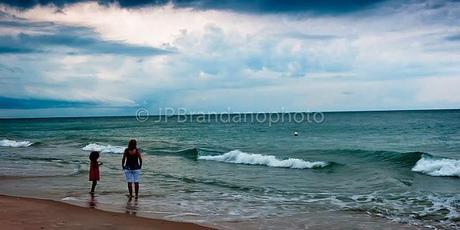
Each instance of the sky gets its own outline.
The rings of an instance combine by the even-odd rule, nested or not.
[[[401,1],[334,0],[314,1],[285,0],[223,1],[200,0],[78,1],[57,0],[21,1],[0,1],[0,118],[82,116],[103,116],[134,115],[139,108],[145,108],[152,114],[159,114],[167,108],[195,113],[234,112],[343,111],[421,109],[460,109],[460,1],[433,0]]]

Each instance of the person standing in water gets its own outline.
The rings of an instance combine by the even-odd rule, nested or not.
[[[92,151],[89,156],[90,161],[89,176],[89,181],[93,182],[92,183],[91,189],[90,192],[91,195],[94,195],[96,184],[97,186],[97,181],[101,180],[100,179],[99,166],[103,164],[98,162],[99,156],[99,152],[95,151]]]
[[[140,173],[142,166],[142,158],[140,152],[136,146],[137,144],[136,140],[131,139],[128,144],[128,148],[126,148],[123,155],[122,164],[122,168],[123,168],[128,186],[129,196],[131,198],[133,197],[132,192],[133,190],[132,185],[134,182],[135,192],[135,198],[138,199],[139,185],[139,181]]]

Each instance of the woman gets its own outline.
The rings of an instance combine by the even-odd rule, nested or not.
[[[122,161],[122,166],[124,170],[128,186],[129,193],[129,197],[132,198],[132,185],[134,182],[135,188],[135,198],[138,199],[139,184],[140,170],[142,166],[142,160],[140,151],[136,148],[137,143],[135,139],[131,139],[128,144],[128,148],[125,149]]]

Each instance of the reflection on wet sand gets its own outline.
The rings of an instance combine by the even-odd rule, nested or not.
[[[137,199],[129,198],[126,204],[126,213],[128,214],[135,215],[137,214],[138,206],[138,201]]]
[[[97,200],[95,196],[93,195],[91,195],[89,200],[88,203],[88,207],[91,208],[96,208],[97,206]]]

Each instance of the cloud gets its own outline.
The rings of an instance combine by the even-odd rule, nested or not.
[[[460,34],[453,34],[451,35],[447,36],[444,38],[448,41],[460,41]]]
[[[18,67],[12,67],[6,66],[2,64],[0,64],[0,71],[6,71],[10,73],[24,72],[24,70],[22,68]]]
[[[134,115],[134,107],[142,106],[153,109],[183,106],[196,111],[223,111],[230,107],[235,111],[278,111],[282,108],[289,111],[312,110],[345,110],[431,108],[458,108],[460,104],[460,93],[452,89],[442,93],[442,88],[458,81],[460,73],[456,67],[460,65],[459,43],[454,40],[460,31],[455,27],[460,11],[460,3],[447,1],[421,2],[397,2],[389,1],[344,14],[314,14],[286,11],[282,14],[261,14],[247,11],[223,10],[217,7],[198,6],[189,8],[172,5],[134,7],[127,9],[117,5],[89,2],[64,5],[57,11],[56,7],[40,5],[20,10],[6,6],[0,7],[5,16],[0,21],[0,44],[7,48],[30,49],[22,52],[6,50],[0,57],[0,85],[0,96],[9,98],[38,99],[102,104],[123,109],[109,112]],[[21,109],[0,110],[0,115],[25,114]],[[60,108],[58,114],[75,113],[71,108]],[[41,116],[51,111],[42,109],[36,114]],[[88,105],[92,114],[97,114],[97,109]],[[436,86],[430,93],[430,85]],[[102,114],[110,113],[101,109]]]
[[[333,0],[311,1],[286,0],[281,2],[274,0],[258,0],[254,1],[236,0],[222,0],[218,1],[208,0],[124,0],[97,0],[98,4],[107,5],[116,4],[123,8],[138,8],[152,6],[164,6],[170,4],[177,8],[191,8],[199,10],[229,10],[237,12],[268,13],[281,13],[304,12],[309,12],[317,14],[340,14],[352,12],[370,8],[384,0],[369,0],[349,1]],[[61,0],[21,1],[1,0],[2,3],[22,9],[32,8],[40,5],[45,6],[51,5],[60,8],[76,3],[87,2],[89,0]]]
[[[221,1],[203,0],[192,0],[190,1],[172,1],[173,4],[178,7],[191,7],[197,9],[202,9],[206,10],[210,9],[225,10],[232,10],[238,12],[269,13],[292,12],[309,12],[319,14],[339,14],[362,10],[370,7],[381,1],[380,0],[374,1],[367,0],[361,1],[345,1],[335,0],[313,1],[302,1],[292,0],[282,1],[268,0],[246,1],[242,0],[238,1],[225,0]],[[120,5],[124,6],[123,2],[132,2],[130,1],[121,1]]]
[[[141,56],[162,55],[170,53],[173,51],[164,49],[138,45],[127,44],[121,41],[110,41],[101,39],[98,34],[89,28],[81,26],[71,26],[59,25],[49,22],[30,22],[26,20],[9,17],[15,19],[6,19],[3,17],[0,25],[5,32],[13,31],[6,35],[0,35],[0,54],[5,53],[18,53],[67,52],[71,54],[112,54],[132,56]],[[38,33],[33,31],[39,30]]]
[[[62,49],[72,54],[114,54],[132,56],[143,56],[162,55],[170,53],[172,51],[150,47],[131,45],[120,42],[109,41],[105,41],[98,38],[85,29],[77,28],[79,29],[67,28],[56,34],[48,35],[30,35],[22,33],[17,35],[4,35],[0,36],[0,53],[14,53],[43,52],[59,52],[59,49],[66,48],[70,48],[70,50]]]
[[[0,97],[0,108],[5,109],[29,109],[52,108],[67,108],[90,107],[95,107],[97,104],[87,102],[67,101],[59,100],[37,99],[18,99],[14,98]]]
[[[39,52],[39,50],[36,50],[32,48],[16,47],[12,47],[8,44],[7,44],[3,43],[4,40],[1,42],[4,44],[0,44],[0,54],[18,53],[24,53]],[[9,38],[2,38],[0,35],[0,39],[5,39],[6,40]]]

